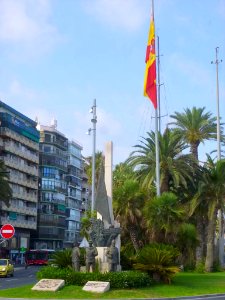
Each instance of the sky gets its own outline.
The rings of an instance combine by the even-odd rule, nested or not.
[[[154,109],[152,103],[143,94],[143,85],[145,66],[145,57],[151,14],[151,0],[0,0],[0,100],[34,120],[38,118],[40,125],[51,125],[53,119],[57,120],[57,130],[79,143],[83,148],[83,156],[92,155],[93,136],[85,133],[92,127],[90,110],[95,98],[97,104],[96,151],[104,151],[106,141],[112,141],[114,146],[113,164],[115,165],[125,160],[148,131],[154,130]],[[217,116],[216,99],[216,65],[210,63],[216,61],[215,48],[219,46],[218,59],[224,61],[218,64],[219,84],[220,116],[225,123],[225,0],[155,0],[154,5],[156,34],[159,38],[160,58],[160,99],[162,132],[171,120],[170,115],[176,111],[183,112],[185,108],[205,107],[205,111]],[[216,142],[210,142],[200,147],[200,158],[204,160],[204,154],[217,148]]]

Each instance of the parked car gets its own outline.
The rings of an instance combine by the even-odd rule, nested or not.
[[[0,276],[8,277],[6,276],[9,276],[7,275],[14,276],[14,267],[12,261],[9,259],[0,259]]]

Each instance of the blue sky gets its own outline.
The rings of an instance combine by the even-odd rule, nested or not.
[[[95,97],[97,102],[97,130],[96,149],[102,151],[106,141],[112,140],[114,144],[114,164],[124,161],[146,131],[154,130],[154,109],[150,101],[143,96],[143,82],[145,66],[145,56],[150,20],[151,0],[0,0],[0,99],[4,102],[33,119],[38,118],[41,124],[49,125],[54,117],[58,122],[58,129],[69,138],[78,141],[84,148],[83,155],[92,155],[92,137],[85,134],[88,128],[92,126],[90,110]],[[224,60],[219,66],[220,102],[221,118],[225,121],[225,0],[155,0],[155,21],[156,33],[160,39],[161,63],[160,67],[161,87],[161,100],[162,128],[170,121],[169,115],[177,111],[181,112],[185,108],[202,107],[216,115],[216,67],[210,63],[215,60],[215,48],[219,46],[219,58]],[[201,157],[204,158],[204,153],[216,148],[216,143],[212,142],[201,147]]]

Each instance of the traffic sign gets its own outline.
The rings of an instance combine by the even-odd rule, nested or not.
[[[1,236],[5,239],[9,239],[13,237],[15,233],[15,231],[14,227],[10,224],[6,224],[2,226],[0,230],[0,232]]]

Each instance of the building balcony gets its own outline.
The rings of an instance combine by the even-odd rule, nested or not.
[[[27,173],[31,175],[38,176],[38,168],[34,168],[27,165],[24,165],[20,164],[17,162],[7,157],[3,157],[3,158],[5,165],[11,168],[21,171],[25,173]]]
[[[25,200],[32,202],[38,203],[37,202],[38,200],[38,196],[36,195],[26,193],[22,193],[14,192],[13,190],[13,198],[15,198]]]
[[[41,239],[52,240],[50,241],[54,240],[58,240],[60,241],[64,240],[64,235],[62,234],[58,235],[60,234],[56,234],[48,233],[50,234],[46,233],[39,233],[38,238]]]
[[[7,128],[0,128],[0,134],[4,136],[4,135],[25,145],[29,147],[34,150],[39,151],[39,144],[34,142],[29,139],[24,137],[13,131]]]
[[[64,239],[64,243],[72,243],[73,244],[75,240],[75,236],[73,237],[65,237]]]
[[[19,179],[18,177],[10,174],[10,177],[9,182],[10,182],[20,185],[31,188],[37,190],[38,188],[38,181],[26,180]]]
[[[68,151],[64,151],[60,153],[58,153],[55,151],[53,151],[45,152],[41,150],[39,151],[40,155],[44,155],[53,157],[54,156],[58,158],[58,157],[63,158],[67,160],[68,155],[67,152]]]
[[[80,224],[80,215],[79,217],[75,216],[68,216],[67,218],[66,216],[66,221],[70,221],[79,222]]]
[[[18,213],[24,214],[32,216],[37,216],[37,208],[25,207],[27,206],[21,207],[12,205],[9,207],[5,206],[3,202],[2,205],[2,210],[15,212]]]
[[[10,222],[10,224],[14,226],[15,227],[30,229],[37,229],[37,222],[35,221],[19,220],[9,220],[9,218],[7,217],[1,217],[1,223],[2,225],[7,224]]]
[[[28,152],[24,151],[21,150],[12,143],[8,142],[9,143],[3,143],[2,148],[6,151],[10,152],[25,159],[33,162],[37,164],[39,163],[39,158],[38,154],[37,156]]]

